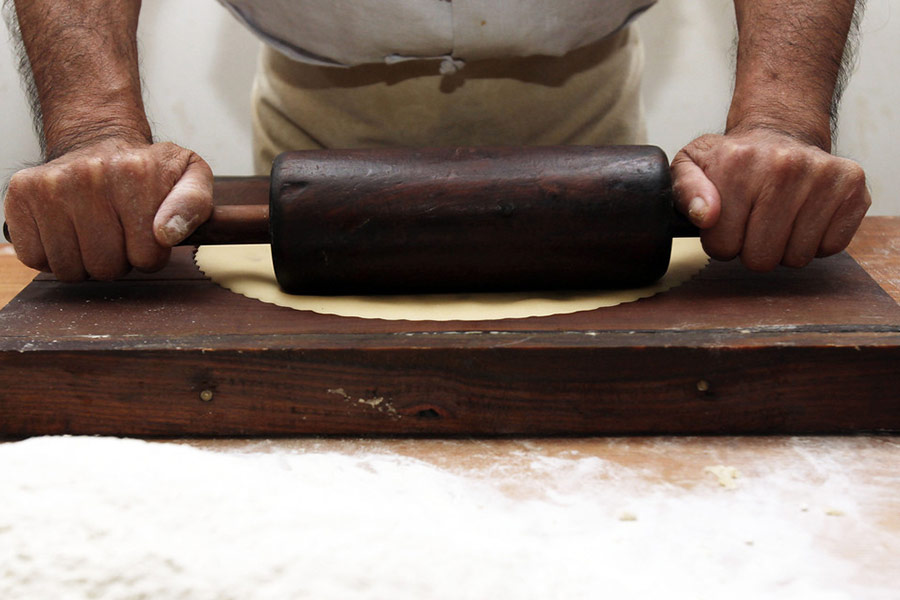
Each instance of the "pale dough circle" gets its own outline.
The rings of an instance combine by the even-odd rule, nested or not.
[[[269,245],[264,244],[199,247],[195,255],[195,261],[200,270],[218,284],[234,292],[269,303],[294,309],[341,316],[391,320],[476,321],[546,316],[592,310],[630,302],[666,291],[692,278],[708,263],[698,238],[674,239],[670,266],[665,276],[651,286],[620,290],[544,292],[436,294],[384,296],[316,296],[292,295],[282,292],[276,282]]]

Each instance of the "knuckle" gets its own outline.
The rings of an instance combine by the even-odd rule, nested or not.
[[[7,190],[7,199],[15,199],[27,193],[26,190],[30,186],[31,178],[27,171],[20,171],[13,174],[8,183]]]
[[[740,141],[730,140],[725,143],[723,150],[724,159],[726,163],[745,166],[754,160],[756,151],[753,145]]]
[[[142,155],[132,155],[126,160],[125,167],[126,172],[137,177],[143,176],[147,172],[149,165],[148,159]]]
[[[865,187],[866,183],[866,177],[865,170],[856,162],[850,159],[827,155],[826,157],[828,173],[833,177],[833,181],[835,185],[843,185],[849,187]]]
[[[697,150],[703,152],[709,152],[718,144],[722,141],[723,136],[715,134],[705,134],[692,141],[686,148],[688,150]]]
[[[851,167],[848,169],[847,178],[848,183],[855,193],[862,194],[866,187],[866,175],[864,170],[857,164],[853,163]]]
[[[105,177],[106,164],[104,158],[100,156],[91,156],[84,161],[80,166],[82,176],[91,184],[96,187],[103,185]]]
[[[672,169],[676,169],[680,166],[684,164],[692,162],[688,154],[685,149],[681,149],[676,153],[671,162],[670,165]]]
[[[117,174],[128,178],[137,179],[143,178],[146,174],[149,168],[149,161],[143,154],[137,153],[127,153],[116,156],[113,160],[113,168]]]
[[[688,202],[690,194],[689,192],[690,188],[689,183],[684,176],[673,177],[672,190],[676,201]]]
[[[818,152],[809,158],[810,169],[820,174],[827,175],[835,170],[834,167],[834,158],[832,155],[822,152]]]
[[[793,151],[787,148],[780,147],[772,150],[768,157],[769,168],[775,175],[785,179],[793,179],[805,173],[810,167],[810,161],[804,154]]]
[[[794,165],[797,161],[797,155],[791,150],[783,146],[777,145],[770,148],[768,152],[768,158],[772,163],[780,165],[789,166],[787,167]]]
[[[849,214],[858,214],[861,216],[865,214],[871,206],[872,202],[871,198],[864,187],[862,190],[852,190],[844,201],[845,208]]]
[[[35,181],[38,193],[42,192],[51,195],[53,195],[65,179],[65,173],[63,168],[59,166],[48,166]]]
[[[854,163],[847,171],[843,178],[845,191],[842,200],[848,207],[868,209],[872,202],[866,184],[866,177],[863,169]]]
[[[3,200],[3,204],[5,208],[7,219],[9,219],[9,215],[26,203],[30,195],[27,191],[27,185],[20,180],[15,183],[11,180],[8,184]]]
[[[69,186],[89,187],[93,186],[96,182],[97,171],[92,161],[86,160],[81,160],[57,168],[57,182],[62,185]]]
[[[84,183],[84,172],[81,166],[77,164],[56,164],[54,165],[47,165],[46,169],[41,170],[39,177],[35,178],[34,184],[35,192],[41,195],[47,196],[49,200],[54,201],[66,195],[66,190],[79,186]]]

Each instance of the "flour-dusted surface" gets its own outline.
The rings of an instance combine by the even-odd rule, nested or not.
[[[896,598],[900,480],[897,466],[900,446],[893,438],[756,439],[461,441],[420,440],[390,441],[310,440],[155,443],[104,438],[41,438],[0,445],[0,599],[60,598],[281,598],[706,598]],[[732,466],[741,473],[734,490],[723,488],[705,466]]]

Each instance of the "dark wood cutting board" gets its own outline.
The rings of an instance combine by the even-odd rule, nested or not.
[[[385,321],[332,316],[286,309],[237,295],[210,283],[194,266],[190,249],[178,248],[169,267],[154,275],[136,274],[121,282],[65,285],[41,275],[0,312],[0,437],[66,433],[144,436],[212,436],[321,434],[382,435],[469,435],[809,433],[900,430],[900,278],[900,218],[869,219],[848,253],[821,260],[802,270],[779,269],[766,275],[748,272],[736,261],[713,264],[693,280],[665,294],[616,307],[559,316],[480,322]]]

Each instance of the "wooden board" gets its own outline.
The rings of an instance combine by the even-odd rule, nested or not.
[[[0,312],[0,435],[12,437],[61,433],[160,436],[335,434],[404,435],[814,433],[900,430],[900,307],[896,298],[900,258],[900,218],[868,219],[849,254],[819,260],[806,269],[754,274],[735,262],[713,264],[695,279],[668,293],[626,305],[562,316],[482,322],[415,322],[357,319],[294,311],[235,295],[206,280],[194,267],[190,249],[177,248],[170,266],[155,275],[135,274],[123,282],[64,285],[41,275]]]

